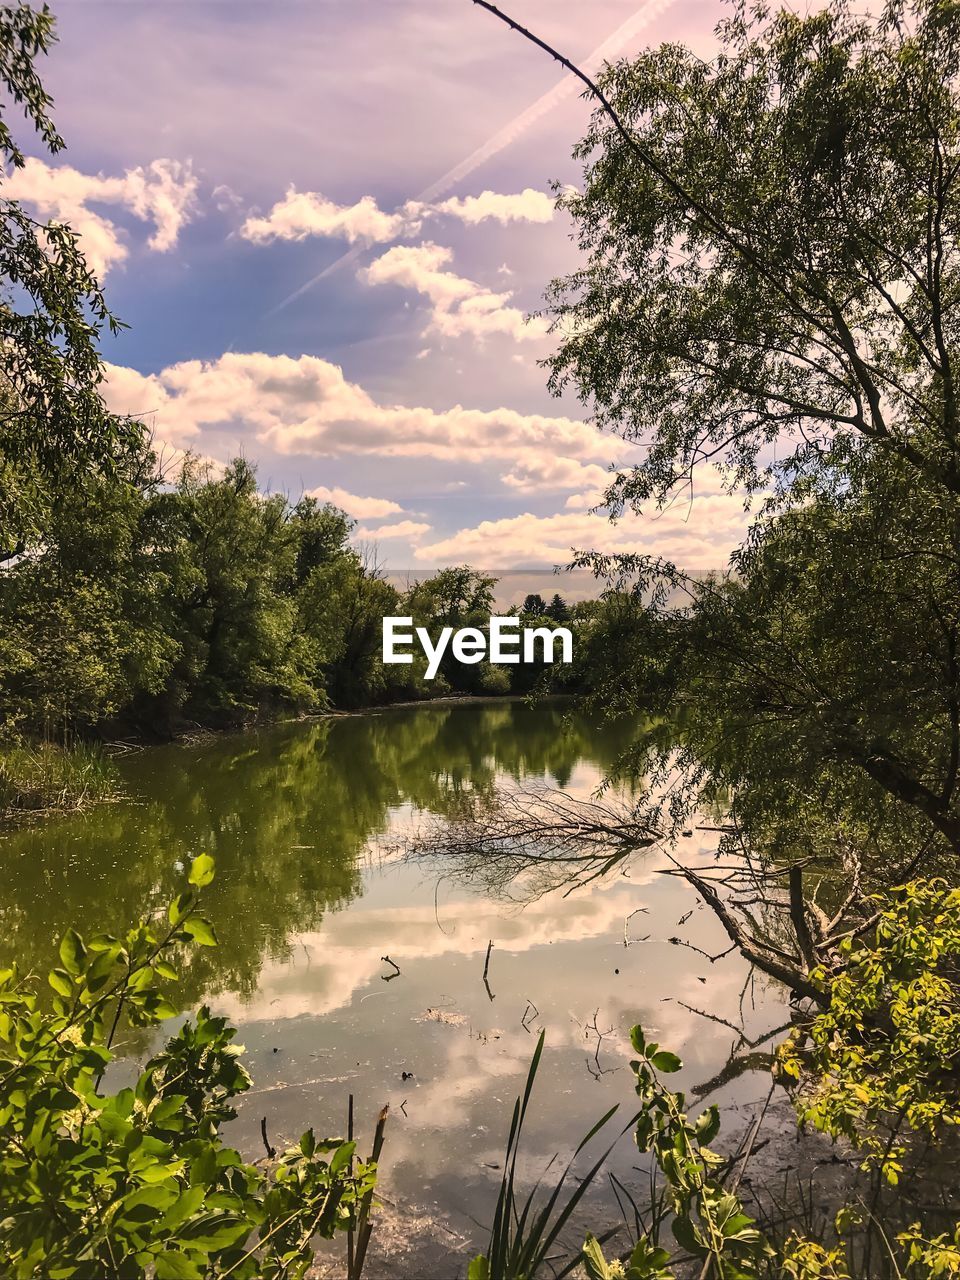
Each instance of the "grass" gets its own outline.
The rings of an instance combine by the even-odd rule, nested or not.
[[[554,1264],[560,1235],[626,1128],[618,1135],[571,1191],[563,1192],[575,1161],[585,1147],[619,1109],[612,1107],[586,1135],[542,1202],[536,1203],[541,1184],[537,1183],[522,1203],[518,1190],[516,1168],[527,1110],[543,1051],[545,1032],[541,1031],[528,1073],[524,1093],[516,1102],[508,1139],[500,1190],[487,1253],[472,1261],[467,1280],[531,1280],[548,1267],[556,1280],[570,1275],[582,1262],[580,1252],[559,1269]],[[608,1232],[599,1238],[603,1243],[614,1233]],[[635,1116],[627,1127],[636,1122]]]
[[[0,820],[12,820],[58,812],[79,811],[116,794],[116,776],[112,766],[99,748],[81,743],[67,748],[48,743],[0,748]]]

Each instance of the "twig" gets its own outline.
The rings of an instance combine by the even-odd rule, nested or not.
[[[262,1116],[260,1127],[263,1144],[268,1158],[273,1159],[276,1155],[276,1151],[269,1142],[267,1131],[267,1118]]]
[[[633,916],[640,913],[649,914],[649,908],[641,906],[635,909],[626,916],[624,922],[624,946],[628,947],[632,941],[642,941],[646,939],[630,939],[628,936],[628,925]]]
[[[366,1252],[372,1230],[371,1213],[373,1194],[372,1187],[363,1196],[358,1216],[357,1246],[354,1261],[354,1269],[348,1274],[348,1280],[359,1280],[362,1273]],[[379,1160],[383,1144],[385,1126],[390,1106],[386,1105],[380,1111],[374,1137],[372,1152],[369,1163],[376,1164]]]
[[[487,994],[491,1002],[495,999],[495,995],[491,990],[488,979],[488,972],[493,942],[492,938],[488,942],[483,972],[483,983],[486,989]]]

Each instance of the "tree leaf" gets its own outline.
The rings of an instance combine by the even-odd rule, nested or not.
[[[155,1272],[156,1280],[203,1280],[204,1271],[201,1264],[193,1261],[186,1255],[180,1252],[165,1252],[156,1256],[156,1268]]]
[[[189,912],[194,900],[194,895],[191,893],[184,893],[178,895],[170,904],[168,911],[168,917],[171,924],[176,925],[180,923]]]
[[[64,967],[68,973],[74,976],[79,976],[82,971],[86,956],[86,949],[80,936],[73,928],[69,928],[62,939],[59,948],[59,954]]]
[[[659,1050],[650,1057],[651,1064],[659,1071],[666,1073],[673,1073],[679,1071],[682,1067],[682,1061],[676,1054],[666,1050]]]
[[[59,994],[68,999],[73,993],[73,984],[68,974],[62,969],[56,968],[49,973],[48,978],[49,985]]]
[[[206,918],[198,915],[191,915],[182,921],[182,929],[200,945],[214,947],[218,945],[216,934],[212,925]]]
[[[206,887],[213,881],[215,873],[215,861],[209,854],[201,854],[193,859],[188,879],[190,884],[198,888]]]

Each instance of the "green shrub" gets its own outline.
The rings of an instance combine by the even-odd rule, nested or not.
[[[192,862],[189,887],[172,902],[165,922],[142,922],[121,938],[100,934],[86,940],[70,929],[59,945],[60,964],[48,974],[52,1003],[31,975],[21,977],[14,968],[0,971],[0,1252],[5,1276],[54,1280],[156,1276],[156,1280],[277,1280],[303,1276],[313,1260],[313,1237],[357,1230],[352,1280],[360,1274],[376,1172],[374,1161],[355,1164],[355,1142],[316,1139],[311,1131],[268,1168],[248,1164],[221,1140],[220,1126],[235,1115],[231,1101],[251,1086],[231,1027],[204,1008],[166,1043],[131,1086],[112,1094],[99,1092],[105,1068],[112,1060],[111,1043],[122,1016],[137,1026],[150,1026],[176,1014],[162,987],[178,977],[173,962],[183,946],[216,946],[214,927],[196,910],[199,892],[213,877],[213,860],[203,854]]]

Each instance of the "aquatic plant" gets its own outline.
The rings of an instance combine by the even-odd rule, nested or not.
[[[116,791],[116,777],[109,761],[96,746],[80,743],[68,747],[43,742],[32,745],[10,746],[0,751],[0,817],[19,817],[51,811],[77,811],[110,797]]]

